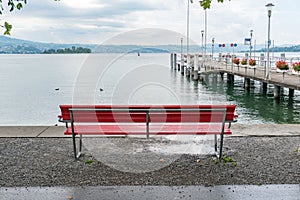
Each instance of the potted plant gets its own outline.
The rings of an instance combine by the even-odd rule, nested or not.
[[[256,60],[252,59],[249,60],[249,65],[251,66],[255,66],[256,64]]]
[[[238,57],[237,59],[236,57],[232,59],[232,62],[237,65],[239,65],[240,61]]]
[[[293,63],[292,67],[293,65],[293,70],[298,73],[299,76],[300,74],[300,62],[297,62]],[[300,75],[299,77],[299,85],[300,83]]]
[[[247,65],[247,59],[243,58],[245,59],[242,59],[241,64],[243,65]]]
[[[293,63],[292,67],[293,65],[293,70],[297,72],[299,72],[300,70],[300,62],[297,62]]]
[[[289,68],[287,63],[283,60],[280,60],[276,62],[276,65],[277,69],[282,70],[288,70]]]

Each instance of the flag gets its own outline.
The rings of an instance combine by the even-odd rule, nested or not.
[[[251,43],[251,38],[245,38],[245,40],[244,44],[246,45],[250,45]]]

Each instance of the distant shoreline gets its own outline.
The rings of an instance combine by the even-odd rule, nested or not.
[[[182,48],[183,53],[187,52],[186,51],[186,45],[181,46],[179,40],[177,44],[148,45],[132,44],[121,45],[109,44],[69,44],[47,43],[36,42],[24,40],[17,39],[0,35],[0,54],[39,54],[50,49],[57,51],[59,49],[72,49],[72,47],[80,47],[90,49],[92,53],[124,53],[135,52],[139,51],[141,53],[168,53],[175,52],[180,53]],[[295,44],[291,45],[277,46],[270,48],[270,52],[300,52],[300,45]],[[217,53],[221,52],[224,53],[228,53],[232,52],[232,48],[229,44],[225,44],[225,47],[220,48],[217,43],[214,46],[214,52]],[[235,52],[244,53],[249,52],[249,45],[237,44],[237,47],[235,47]],[[202,48],[201,45],[194,44],[189,46],[190,52],[202,52]],[[255,53],[265,52],[265,45],[259,43],[253,50],[252,52]],[[212,53],[212,44],[207,44],[206,51]]]

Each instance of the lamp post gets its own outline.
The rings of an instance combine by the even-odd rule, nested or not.
[[[250,60],[252,57],[251,58],[252,53],[252,40],[253,34],[253,30],[250,30]]]
[[[183,65],[184,62],[183,57],[183,38],[181,38],[181,63],[179,64]]]
[[[189,6],[190,8],[190,3],[193,3],[193,0],[188,0],[187,13],[187,58],[189,55],[189,8],[190,10]]]
[[[202,56],[201,54],[202,58],[201,61],[202,59],[202,68],[204,63],[203,61],[204,55],[204,44],[203,46],[204,40],[204,30],[201,30],[202,44],[201,48],[202,50]]]
[[[206,59],[206,54],[207,40],[207,11],[205,8],[205,30],[204,39],[205,37],[204,42],[204,64]]]
[[[268,34],[267,49],[267,64],[266,79],[270,79],[270,52],[271,39],[270,38],[270,20],[272,11],[272,7],[275,6],[271,3],[266,4],[268,5],[264,5],[267,7],[268,15]]]
[[[207,39],[207,10],[208,9],[204,8],[205,13],[203,14],[205,14],[204,18],[205,22],[204,35],[204,53],[202,53],[202,56],[204,56],[204,60],[203,64],[205,62],[206,56]],[[200,5],[200,7],[203,3],[203,1],[199,1]]]

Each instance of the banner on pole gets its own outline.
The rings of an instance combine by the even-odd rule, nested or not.
[[[245,38],[244,44],[246,45],[250,45],[251,43],[251,38]]]

